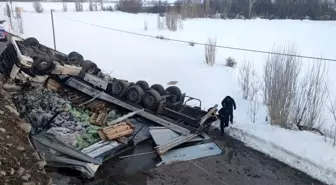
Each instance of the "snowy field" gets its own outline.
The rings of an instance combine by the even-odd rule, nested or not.
[[[108,29],[73,21],[74,20],[102,26],[157,36],[161,35],[171,38],[205,43],[208,37],[216,37],[218,45],[237,47],[269,51],[274,45],[290,43],[296,44],[300,54],[304,55],[328,58],[336,58],[333,45],[336,41],[336,22],[330,21],[323,22],[280,20],[221,20],[199,19],[188,20],[184,22],[183,29],[176,32],[157,29],[157,15],[141,14],[136,15],[117,12],[69,12],[65,13],[55,13],[55,28],[57,49],[66,53],[75,50],[83,54],[85,58],[96,62],[100,67],[113,76],[131,81],[146,80],[151,84],[160,83],[166,87],[169,81],[176,80],[182,91],[203,101],[203,108],[207,109],[215,104],[219,104],[226,95],[232,96],[236,101],[237,109],[234,113],[235,125],[227,132],[243,141],[249,145],[309,174],[329,184],[336,184],[336,149],[321,136],[306,132],[291,131],[268,125],[266,121],[266,106],[260,105],[255,124],[251,123],[249,104],[246,100],[242,99],[242,95],[238,82],[239,66],[246,57],[252,60],[260,77],[265,59],[268,55],[224,49],[218,49],[216,63],[212,68],[204,64],[204,47],[197,45],[193,47],[186,44],[167,41],[112,31]],[[34,36],[43,44],[53,47],[51,23],[49,14],[37,14],[28,12],[23,14],[25,37]],[[225,59],[230,56],[235,58],[238,63],[236,68],[224,67]],[[328,62],[330,78],[336,67],[336,63]],[[144,20],[148,23],[148,31],[144,30]],[[305,65],[309,65],[315,61],[304,60]]]

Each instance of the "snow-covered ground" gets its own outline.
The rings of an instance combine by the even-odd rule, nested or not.
[[[206,42],[208,37],[216,37],[218,45],[264,50],[268,51],[276,44],[296,43],[301,55],[305,55],[329,58],[336,58],[333,45],[336,41],[336,21],[323,22],[280,20],[221,20],[199,19],[188,20],[184,22],[183,29],[176,32],[171,32],[166,30],[158,31],[157,26],[157,15],[141,14],[136,15],[117,12],[68,12],[66,13],[55,13],[55,28],[57,49],[66,53],[75,50],[83,54],[85,58],[96,62],[100,67],[113,76],[126,79],[132,81],[145,80],[152,84],[159,83],[167,87],[167,82],[174,80],[178,81],[178,86],[189,95],[199,98],[203,101],[204,109],[219,103],[226,95],[230,95],[236,100],[235,123],[228,132],[255,148],[272,156],[321,180],[330,184],[336,184],[336,149],[329,143],[325,142],[323,137],[311,133],[287,130],[269,125],[266,121],[267,112],[266,107],[260,104],[255,124],[252,124],[249,112],[249,102],[243,99],[238,82],[239,67],[245,57],[253,60],[255,68],[260,76],[266,55],[225,49],[218,49],[216,65],[210,67],[204,64],[204,47],[197,45],[193,47],[186,44],[167,41],[112,31],[106,27],[153,35],[162,35],[166,37],[191,41]],[[46,14],[37,14],[28,12],[23,14],[25,36],[33,36],[39,39],[41,43],[53,47],[53,42],[50,15]],[[224,67],[225,59],[230,56],[235,58],[238,63],[236,68]],[[333,72],[336,68],[336,63],[328,62],[329,71]],[[99,25],[105,28],[73,21],[74,20]],[[148,23],[148,31],[144,30],[144,20]],[[314,61],[304,60],[305,66]]]

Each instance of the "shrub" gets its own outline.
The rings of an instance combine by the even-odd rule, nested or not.
[[[44,10],[42,5],[40,1],[35,1],[34,3],[33,1],[33,6],[36,12],[39,13],[43,13]]]
[[[229,56],[226,60],[226,66],[230,67],[234,67],[238,64],[237,63],[234,58],[230,57]]]
[[[148,30],[148,25],[147,20],[144,20],[144,30],[148,31],[146,30]]]
[[[271,124],[275,124],[285,128],[292,128],[290,118],[290,114],[293,109],[293,104],[297,90],[299,79],[300,65],[301,63],[298,57],[296,57],[296,49],[292,46],[286,46],[275,49],[273,53],[290,54],[286,56],[278,54],[269,54],[264,67],[264,101],[268,107],[269,112],[271,119]]]
[[[247,100],[250,94],[250,92],[251,86],[250,88],[251,82],[250,83],[251,79],[252,64],[250,60],[244,60],[243,66],[239,69],[239,83],[243,92],[243,98]]]
[[[206,64],[210,65],[208,66],[213,66],[215,64],[216,54],[216,48],[217,50],[216,46],[217,46],[216,42],[216,38],[214,39],[208,38],[208,41],[206,46],[205,47],[205,60]]]
[[[63,2],[63,12],[67,12],[68,8],[67,7],[67,3],[65,2]]]

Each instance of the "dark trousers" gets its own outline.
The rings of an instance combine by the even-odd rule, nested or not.
[[[233,122],[233,111],[229,112],[229,119],[232,124]]]
[[[221,132],[223,135],[224,131],[224,128],[229,126],[229,117],[227,116],[223,118],[220,118],[220,124]]]

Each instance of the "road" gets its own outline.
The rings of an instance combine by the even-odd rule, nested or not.
[[[245,146],[242,142],[228,136],[218,136],[219,131],[212,131],[210,135],[213,139],[223,150],[223,154],[191,161],[178,163],[170,165],[154,168],[159,161],[156,154],[152,154],[130,158],[119,161],[110,161],[104,164],[99,170],[94,181],[82,182],[79,184],[94,185],[106,185],[110,184],[121,185],[196,185],[263,185],[323,185],[323,183],[268,156]],[[133,153],[140,153],[152,150],[152,146],[148,145],[146,150],[142,147],[141,151],[137,151]]]
[[[227,136],[221,137],[216,132],[212,133],[215,142],[226,152],[224,154],[193,161],[155,169],[149,171],[149,179],[147,182],[148,185],[162,184],[179,185],[177,184],[190,185],[202,184],[213,185],[242,185],[240,184],[249,185],[306,185],[317,185],[324,184],[307,175],[261,153],[245,146],[243,143]]]

